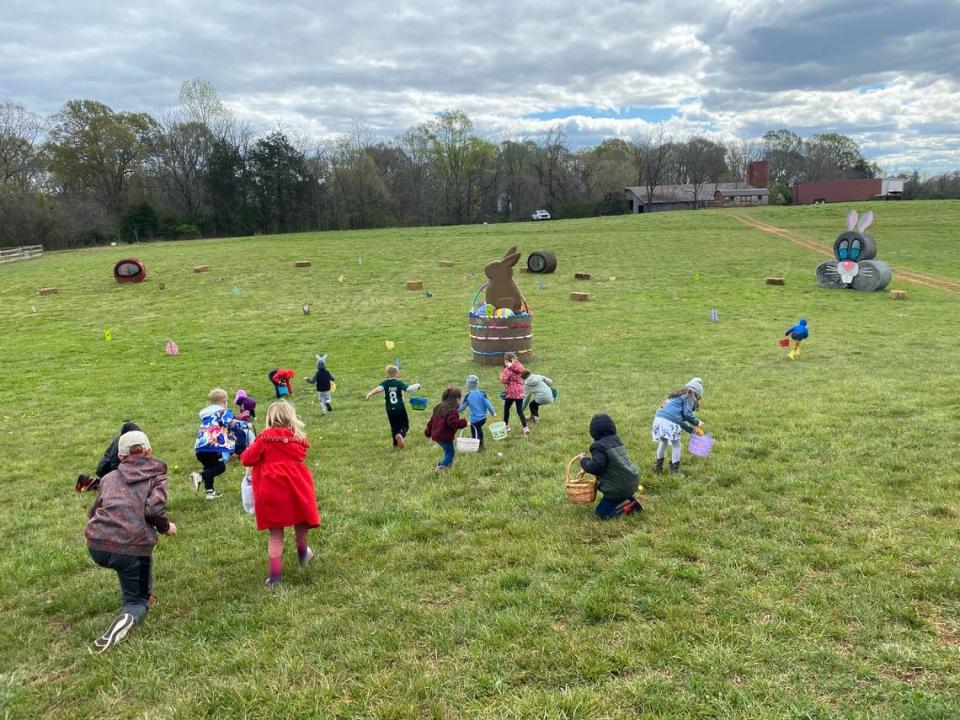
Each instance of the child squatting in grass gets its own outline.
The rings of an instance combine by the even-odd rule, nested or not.
[[[271,403],[267,411],[266,427],[243,453],[240,459],[243,465],[253,468],[252,477],[254,508],[257,530],[269,530],[267,586],[279,585],[282,579],[282,556],[284,541],[284,528],[293,526],[298,557],[301,566],[305,566],[314,555],[308,545],[308,530],[320,526],[313,476],[305,463],[309,443],[305,436],[302,422],[297,416],[294,407],[285,401]]]
[[[167,465],[153,456],[149,440],[141,431],[129,431],[119,437],[118,446],[119,465],[101,479],[96,499],[89,511],[85,534],[89,554],[96,564],[116,571],[119,580],[122,600],[121,612],[102,635],[91,644],[90,652],[102,653],[123,639],[135,625],[140,622],[152,603],[152,555],[158,533],[173,536],[178,528],[166,517],[167,485]]]
[[[589,455],[580,454],[580,465],[584,472],[597,476],[597,490],[604,495],[595,508],[595,515],[601,519],[608,519],[643,509],[635,494],[639,487],[639,470],[628,456],[625,446],[617,434],[616,426],[612,418],[607,414],[599,413],[592,417],[589,427],[590,434],[594,441],[589,448]]]
[[[405,448],[405,437],[409,430],[409,421],[403,398],[403,391],[417,392],[422,386],[418,383],[408,385],[399,378],[400,373],[399,368],[389,364],[386,368],[386,378],[379,385],[368,392],[364,398],[368,400],[381,392],[385,394],[386,411],[394,447],[401,449]]]
[[[651,432],[653,441],[658,443],[654,468],[655,474],[662,474],[666,448],[669,443],[672,449],[670,468],[670,474],[674,475],[679,474],[681,450],[681,430],[703,436],[703,423],[692,414],[698,407],[703,394],[703,386],[700,377],[694,377],[682,388],[669,394],[655,414]]]

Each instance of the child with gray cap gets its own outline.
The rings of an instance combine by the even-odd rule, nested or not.
[[[670,475],[679,475],[681,448],[681,430],[702,436],[704,423],[696,418],[693,414],[698,407],[703,394],[702,380],[698,377],[694,377],[682,388],[669,394],[655,414],[652,427],[652,440],[658,444],[654,469],[655,474],[662,474],[666,449],[668,443],[672,449],[670,468]]]
[[[167,465],[153,457],[149,440],[143,432],[132,431],[122,434],[118,441],[119,466],[102,478],[95,502],[89,511],[85,534],[89,554],[97,565],[114,570],[118,575],[123,605],[120,614],[90,647],[91,653],[102,653],[121,641],[143,617],[152,603],[152,554],[159,534],[173,536],[178,528],[166,517],[167,485]]]
[[[471,374],[466,377],[465,383],[467,391],[459,407],[459,413],[469,408],[469,414],[468,418],[473,436],[479,440],[479,448],[482,452],[484,446],[484,436],[482,428],[486,421],[487,415],[496,416],[495,409],[485,392],[479,389],[479,377]]]

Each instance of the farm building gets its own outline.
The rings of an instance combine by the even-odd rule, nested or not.
[[[758,188],[742,182],[734,183],[706,183],[698,188],[694,197],[694,185],[666,185],[656,187],[652,199],[648,201],[647,187],[625,187],[626,196],[632,212],[637,213],[719,207],[751,206],[768,204],[769,191],[766,187]]]
[[[804,204],[864,201],[874,199],[901,199],[904,188],[904,180],[899,178],[870,178],[866,179],[854,179],[796,183],[793,187],[793,204]]]
[[[698,188],[691,184],[656,186],[652,199],[648,197],[647,187],[642,186],[625,188],[626,199],[630,204],[631,211],[635,213],[693,209],[712,207],[730,207],[764,205],[768,204],[769,192],[767,188],[768,178],[768,163],[764,161],[753,161],[747,167],[746,182],[705,183]]]

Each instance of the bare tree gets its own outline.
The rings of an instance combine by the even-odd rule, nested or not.
[[[2,100],[0,104],[0,193],[6,188],[23,193],[29,188],[35,168],[35,161],[38,151],[37,141],[41,131],[41,122],[38,116],[10,100]]]
[[[634,140],[638,177],[643,183],[646,189],[647,203],[652,202],[657,187],[662,184],[669,161],[674,149],[673,140],[666,132],[664,127],[661,123],[655,132],[651,132],[641,136]]]

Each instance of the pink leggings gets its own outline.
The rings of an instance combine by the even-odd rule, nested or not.
[[[268,564],[270,578],[280,578],[282,571],[282,555],[284,543],[284,528],[271,528],[269,532],[268,549]],[[302,562],[307,553],[308,527],[304,522],[294,526],[296,545],[298,556]]]

